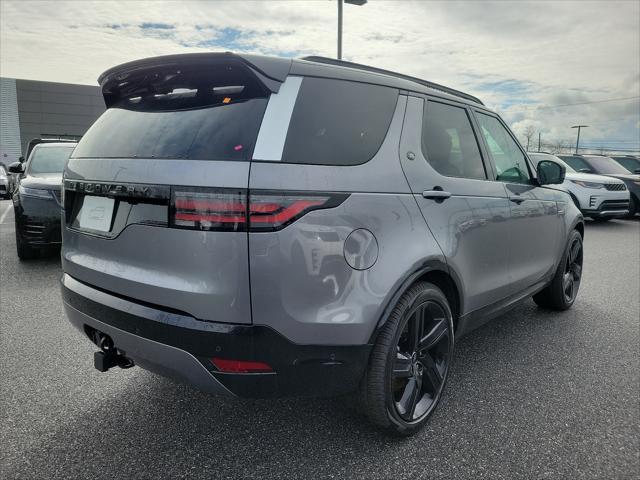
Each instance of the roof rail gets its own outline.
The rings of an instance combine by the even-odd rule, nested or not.
[[[457,90],[415,77],[379,68],[332,58],[319,56],[307,56],[300,59],[303,60],[330,65],[347,67],[375,73],[391,76],[414,82],[435,90],[463,98],[484,106],[483,102],[476,97]]]

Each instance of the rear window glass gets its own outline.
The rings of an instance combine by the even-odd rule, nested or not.
[[[380,148],[390,124],[397,101],[398,91],[387,87],[346,81],[306,77],[302,83],[290,122],[281,162],[326,165],[356,165],[364,163],[371,159]]]
[[[109,84],[103,88],[110,107],[95,123],[84,136],[74,153],[74,158],[157,158],[211,160],[246,160],[250,157],[267,103],[268,94],[244,68],[227,65],[200,66],[190,68],[156,69],[133,74],[115,85]]]
[[[74,148],[74,146],[63,146],[59,147],[48,147],[36,148],[29,161],[28,170],[28,174],[62,173],[66,163]]]

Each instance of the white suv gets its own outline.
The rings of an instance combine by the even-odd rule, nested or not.
[[[529,156],[536,166],[540,160],[551,160],[561,164],[566,168],[565,180],[562,185],[571,195],[574,202],[584,215],[590,217],[596,221],[607,221],[613,218],[625,217],[628,213],[630,195],[623,181],[611,177],[577,172],[565,162],[556,156],[545,153],[529,153]]]

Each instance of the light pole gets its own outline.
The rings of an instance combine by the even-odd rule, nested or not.
[[[581,128],[587,128],[590,126],[586,125],[577,125],[575,126],[570,127],[573,128],[577,128],[578,130],[577,134],[577,138],[575,152],[576,156],[578,154],[579,144]]]
[[[342,36],[343,14],[343,2],[349,4],[358,6],[362,6],[367,3],[367,0],[337,0],[338,4],[338,27],[337,50],[337,59],[340,60],[342,59]]]

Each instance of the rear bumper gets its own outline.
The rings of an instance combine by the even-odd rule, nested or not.
[[[218,394],[229,394],[251,398],[262,398],[288,396],[329,396],[347,393],[356,389],[368,362],[371,345],[343,346],[303,345],[294,344],[269,327],[208,322],[197,320],[180,312],[167,311],[152,305],[144,304],[99,290],[78,281],[64,273],[61,281],[64,304],[70,322],[83,333],[90,327],[109,335],[117,348],[143,368],[193,385],[205,391]],[[209,360],[215,358],[265,362],[273,368],[273,373],[232,374],[219,372]]]

